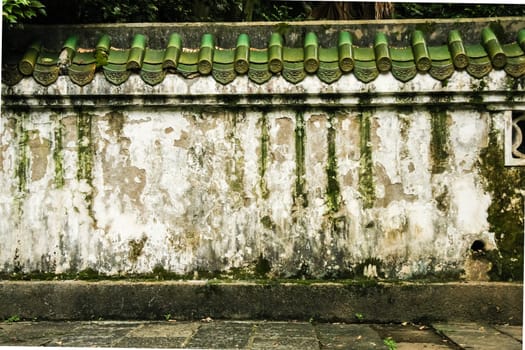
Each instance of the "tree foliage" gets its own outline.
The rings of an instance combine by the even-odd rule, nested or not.
[[[488,17],[519,16],[525,16],[525,6],[521,5],[473,4],[445,3],[395,3],[396,13],[396,18],[465,18]]]
[[[45,7],[40,1],[36,0],[2,0],[2,6],[3,22],[11,25],[20,23],[31,19],[35,17],[40,14],[45,15],[46,14]]]
[[[403,3],[342,1],[336,2],[298,1],[243,0],[84,0],[4,0],[4,20],[11,23],[24,22],[46,24],[118,23],[129,22],[220,22],[243,21],[291,21],[311,19],[368,19],[391,18],[446,18],[512,16],[525,16],[525,6],[518,5],[435,3]],[[49,16],[35,16],[44,13],[44,5]]]

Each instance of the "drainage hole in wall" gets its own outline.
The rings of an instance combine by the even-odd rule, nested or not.
[[[484,252],[485,250],[485,242],[482,240],[476,240],[472,243],[471,248],[471,250],[474,252]]]

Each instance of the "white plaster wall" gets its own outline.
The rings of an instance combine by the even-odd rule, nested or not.
[[[452,268],[462,263],[473,239],[492,240],[487,223],[487,213],[490,197],[482,188],[475,164],[479,152],[486,144],[488,115],[469,111],[450,112],[449,144],[450,160],[443,174],[431,174],[430,113],[422,108],[399,113],[392,109],[376,109],[371,118],[371,143],[376,201],[372,208],[364,209],[359,191],[359,113],[351,110],[338,111],[333,117],[340,205],[336,213],[330,213],[327,204],[327,147],[328,113],[318,110],[303,112],[305,137],[305,188],[308,206],[294,204],[296,173],[295,129],[297,112],[290,109],[267,112],[247,111],[192,111],[175,109],[126,111],[119,114],[123,122],[120,131],[111,126],[110,119],[116,116],[108,111],[96,111],[92,116],[93,177],[90,185],[86,179],[77,179],[78,162],[76,115],[69,113],[35,113],[2,116],[2,164],[0,181],[3,189],[0,199],[2,241],[0,260],[5,269],[42,270],[58,273],[89,268],[108,274],[150,272],[157,264],[180,274],[199,269],[222,270],[250,265],[262,254],[271,261],[276,273],[292,274],[305,263],[312,273],[320,276],[327,271],[352,268],[368,259],[381,260],[389,277],[403,277],[440,268]],[[36,160],[35,140],[26,147],[29,160],[27,190],[18,192],[20,178],[13,176],[21,162],[14,119],[29,133],[47,141],[46,161]],[[64,186],[56,188],[53,151],[56,144],[54,130],[62,123]],[[266,118],[269,137],[265,171],[261,179],[261,118]],[[432,192],[438,193],[447,185],[449,208],[445,213],[437,208]],[[32,173],[38,170],[44,174],[38,181],[31,181]],[[340,231],[334,230],[334,218],[339,218]],[[92,203],[84,197],[92,192]],[[262,179],[268,193],[263,195]],[[135,244],[143,247],[134,251]]]
[[[290,276],[305,268],[315,277],[348,270],[366,275],[404,278],[419,274],[462,269],[473,241],[480,238],[490,247],[496,246],[486,218],[492,194],[485,192],[478,166],[480,152],[487,147],[489,129],[502,127],[503,115],[459,105],[462,95],[446,113],[446,159],[441,172],[433,173],[432,120],[435,111],[424,104],[432,98],[429,94],[414,96],[414,105],[405,105],[392,92],[435,89],[437,83],[425,75],[405,84],[383,75],[365,87],[349,74],[334,86],[328,86],[311,77],[294,87],[278,77],[261,87],[242,79],[226,88],[205,77],[187,84],[181,77],[171,77],[151,91],[173,88],[176,94],[204,95],[217,88],[216,97],[233,92],[262,93],[263,89],[275,101],[250,104],[241,98],[242,107],[222,105],[212,98],[202,106],[183,103],[149,106],[140,95],[124,106],[82,102],[87,107],[52,111],[27,100],[34,107],[24,112],[7,108],[0,119],[0,259],[2,271],[41,271],[59,273],[90,268],[106,274],[150,273],[156,266],[181,274],[199,270],[225,270],[242,267],[251,268],[261,255],[270,261],[275,275]],[[369,114],[373,204],[368,208],[360,188],[360,169],[364,152],[359,129],[364,110]],[[79,177],[78,120],[91,116],[91,144],[93,165],[91,180]],[[327,196],[328,131],[331,122],[335,131],[335,154],[339,207],[331,211]],[[308,205],[302,205],[296,190],[298,167],[296,156],[298,116],[304,121],[304,190]],[[349,94],[340,97],[335,108],[323,109],[322,93],[339,88]],[[313,94],[305,104],[277,103],[283,92]],[[359,106],[351,92],[376,91],[373,108]],[[47,93],[60,96],[66,88],[74,101],[77,90],[60,80]],[[456,73],[444,90],[469,86],[463,73]],[[64,185],[56,185],[57,154],[62,164]],[[87,90],[101,95],[103,82],[97,77]],[[32,87],[26,79],[10,92],[17,95]],[[123,92],[131,87],[108,87],[108,91]],[[21,167],[26,169],[24,182],[18,174]],[[62,131],[60,148],[56,138],[58,128]],[[498,95],[487,97],[500,104]],[[269,136],[263,147],[264,131]]]

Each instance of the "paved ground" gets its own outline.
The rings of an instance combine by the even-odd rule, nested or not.
[[[209,349],[273,349],[284,350],[299,349],[303,350],[316,349],[383,349],[412,350],[421,349],[434,350],[457,349],[490,349],[507,350],[522,349],[522,326],[486,325],[478,323],[438,323],[426,325],[405,324],[360,324],[252,321],[216,321],[208,318],[197,322],[177,321],[173,320],[158,322],[130,321],[20,322],[8,322],[0,323],[0,346],[19,346],[30,347],[37,346],[60,347],[117,347]]]

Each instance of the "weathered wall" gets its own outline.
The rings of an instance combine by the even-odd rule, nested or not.
[[[515,225],[523,225],[523,201],[516,189],[523,185],[523,172],[513,169],[515,189],[490,187],[505,170],[485,163],[490,154],[502,155],[505,111],[523,105],[522,85],[509,101],[507,83],[499,72],[492,72],[479,92],[469,75],[456,72],[445,86],[424,75],[405,85],[385,75],[366,85],[349,76],[328,87],[312,77],[295,86],[277,77],[261,87],[241,78],[225,87],[213,81],[211,77],[187,80],[171,75],[163,83],[131,98],[129,93],[137,90],[132,78],[120,87],[112,86],[102,78],[85,87],[67,85],[61,78],[53,88],[45,88],[29,79],[2,91],[7,98],[0,121],[0,233],[0,263],[4,272],[35,271],[62,273],[91,269],[108,274],[150,273],[155,267],[182,274],[200,270],[254,269],[264,261],[271,263],[272,274],[279,276],[375,276],[401,278],[439,274],[457,276],[470,267],[471,244],[481,239],[489,250],[496,248],[503,237],[496,235],[490,216],[496,196],[511,196],[515,208],[499,208],[510,212]]]

